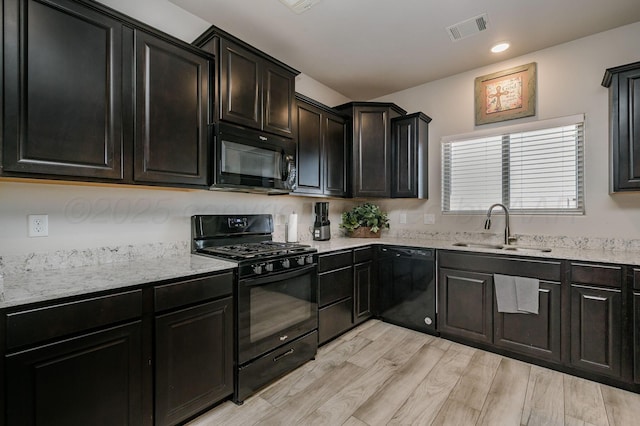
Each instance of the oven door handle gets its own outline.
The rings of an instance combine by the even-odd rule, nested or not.
[[[316,266],[317,265],[313,264],[303,268],[284,273],[280,273],[258,278],[249,279],[245,279],[241,280],[241,284],[245,286],[256,286],[263,285],[275,282],[289,279],[304,275],[315,270]]]

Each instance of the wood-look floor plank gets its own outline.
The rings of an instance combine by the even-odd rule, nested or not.
[[[316,386],[318,380],[338,366],[342,364],[351,356],[364,348],[372,342],[360,336],[357,336],[350,340],[337,342],[331,351],[320,353],[316,356],[316,360],[309,362],[285,376],[259,393],[260,396],[271,404],[276,406],[280,406],[294,396],[304,391],[311,386]]]
[[[434,367],[443,355],[442,351],[429,345],[425,345],[400,368],[394,374],[386,383],[354,412],[355,417],[371,425],[386,425],[396,410],[402,406],[408,397]]]
[[[216,408],[211,410],[189,423],[188,426],[217,426],[221,425],[230,426],[249,426],[257,424],[259,418],[274,407],[263,399],[255,396],[245,400],[244,404],[239,406],[230,401],[225,402]]]
[[[395,413],[389,422],[390,425],[429,425],[436,417],[451,391],[455,386],[472,357],[467,354],[454,350],[447,350],[442,356],[436,365]],[[429,345],[432,349],[441,350],[433,345]]]
[[[370,426],[360,420],[352,416],[346,421],[341,425],[344,426]]]
[[[473,355],[469,364],[464,371],[460,379],[449,396],[449,399],[455,400],[479,412],[481,412],[483,406],[490,389],[492,381],[495,375],[502,358],[501,356],[478,350]]]
[[[363,334],[365,330],[369,328],[375,326],[379,328],[381,334],[385,329],[385,324],[379,320],[371,319],[367,321],[348,331],[344,334],[338,337],[336,340],[349,340],[356,336],[359,336]],[[375,333],[372,337],[375,338]],[[369,337],[370,341],[373,338]]]
[[[540,367],[532,366],[530,374],[525,402],[522,415],[521,424],[529,426],[562,426],[564,423],[564,409],[563,374]]]
[[[639,395],[623,390],[604,385],[600,385],[606,411],[610,426],[620,426],[636,424],[640,424],[640,400]]]
[[[295,424],[299,421],[335,395],[343,388],[351,384],[358,377],[360,377],[367,372],[363,369],[350,363],[344,363],[334,369],[329,373],[324,375],[306,390],[286,400],[285,402],[269,411],[259,418],[259,424],[262,426],[272,425],[277,426],[288,424]]]
[[[474,426],[476,423],[481,413],[480,411],[472,408],[467,404],[448,398],[439,411],[438,414],[431,424],[433,426]]]
[[[351,376],[352,382],[340,390],[331,398],[321,405],[314,411],[302,419],[300,424],[309,425],[340,425],[353,415],[354,411],[373,394],[384,385],[387,380],[397,371],[397,366],[380,357],[375,364],[364,373],[359,376]]]
[[[580,378],[563,374],[565,411],[565,416],[597,426],[608,426],[608,421],[599,384]]]
[[[596,426],[592,424],[579,419],[574,418],[570,416],[565,415],[565,421],[564,425],[567,426]]]
[[[370,368],[387,352],[399,344],[406,335],[405,330],[399,327],[391,326],[391,328],[387,328],[385,332],[375,339],[372,343],[349,358],[347,361],[363,368]],[[367,330],[370,330],[374,327],[371,327]]]
[[[525,363],[507,358],[503,358],[498,367],[481,413],[478,425],[489,425],[491,426],[500,424],[511,425],[519,425],[521,419],[531,366]]]
[[[383,355],[385,359],[399,365],[406,363],[420,348],[434,340],[434,337],[408,330],[407,334],[402,340]]]

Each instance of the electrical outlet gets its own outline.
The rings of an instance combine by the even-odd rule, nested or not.
[[[435,215],[433,214],[424,214],[424,224],[435,224]]]
[[[48,236],[48,215],[28,215],[28,237],[44,237]]]
[[[406,213],[401,213],[399,217],[399,223],[402,224],[406,224],[407,222],[407,217]]]

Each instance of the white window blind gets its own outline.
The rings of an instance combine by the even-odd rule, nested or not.
[[[497,202],[504,203],[512,212],[533,213],[567,213],[584,214],[583,169],[584,117],[581,115],[494,130],[495,135],[485,131],[477,137],[451,137],[442,140],[442,212],[449,213],[485,212],[490,205]]]

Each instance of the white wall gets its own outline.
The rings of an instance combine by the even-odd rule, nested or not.
[[[394,102],[410,112],[422,111],[434,119],[430,125],[430,163],[429,178],[431,199],[416,211],[407,213],[410,218],[420,218],[423,210],[437,213],[436,224],[429,226],[440,231],[482,231],[483,218],[476,215],[447,216],[440,215],[440,139],[444,136],[472,132],[476,130],[581,113],[586,114],[585,133],[585,190],[586,216],[542,216],[522,215],[513,217],[512,228],[514,233],[565,236],[581,236],[636,239],[640,237],[640,193],[609,195],[608,132],[608,90],[600,85],[606,68],[622,65],[640,60],[640,52],[637,41],[640,37],[640,22],[550,48],[490,66],[473,70],[376,99],[376,101]],[[538,100],[536,117],[474,127],[474,81],[475,77],[536,61],[538,73]]]

